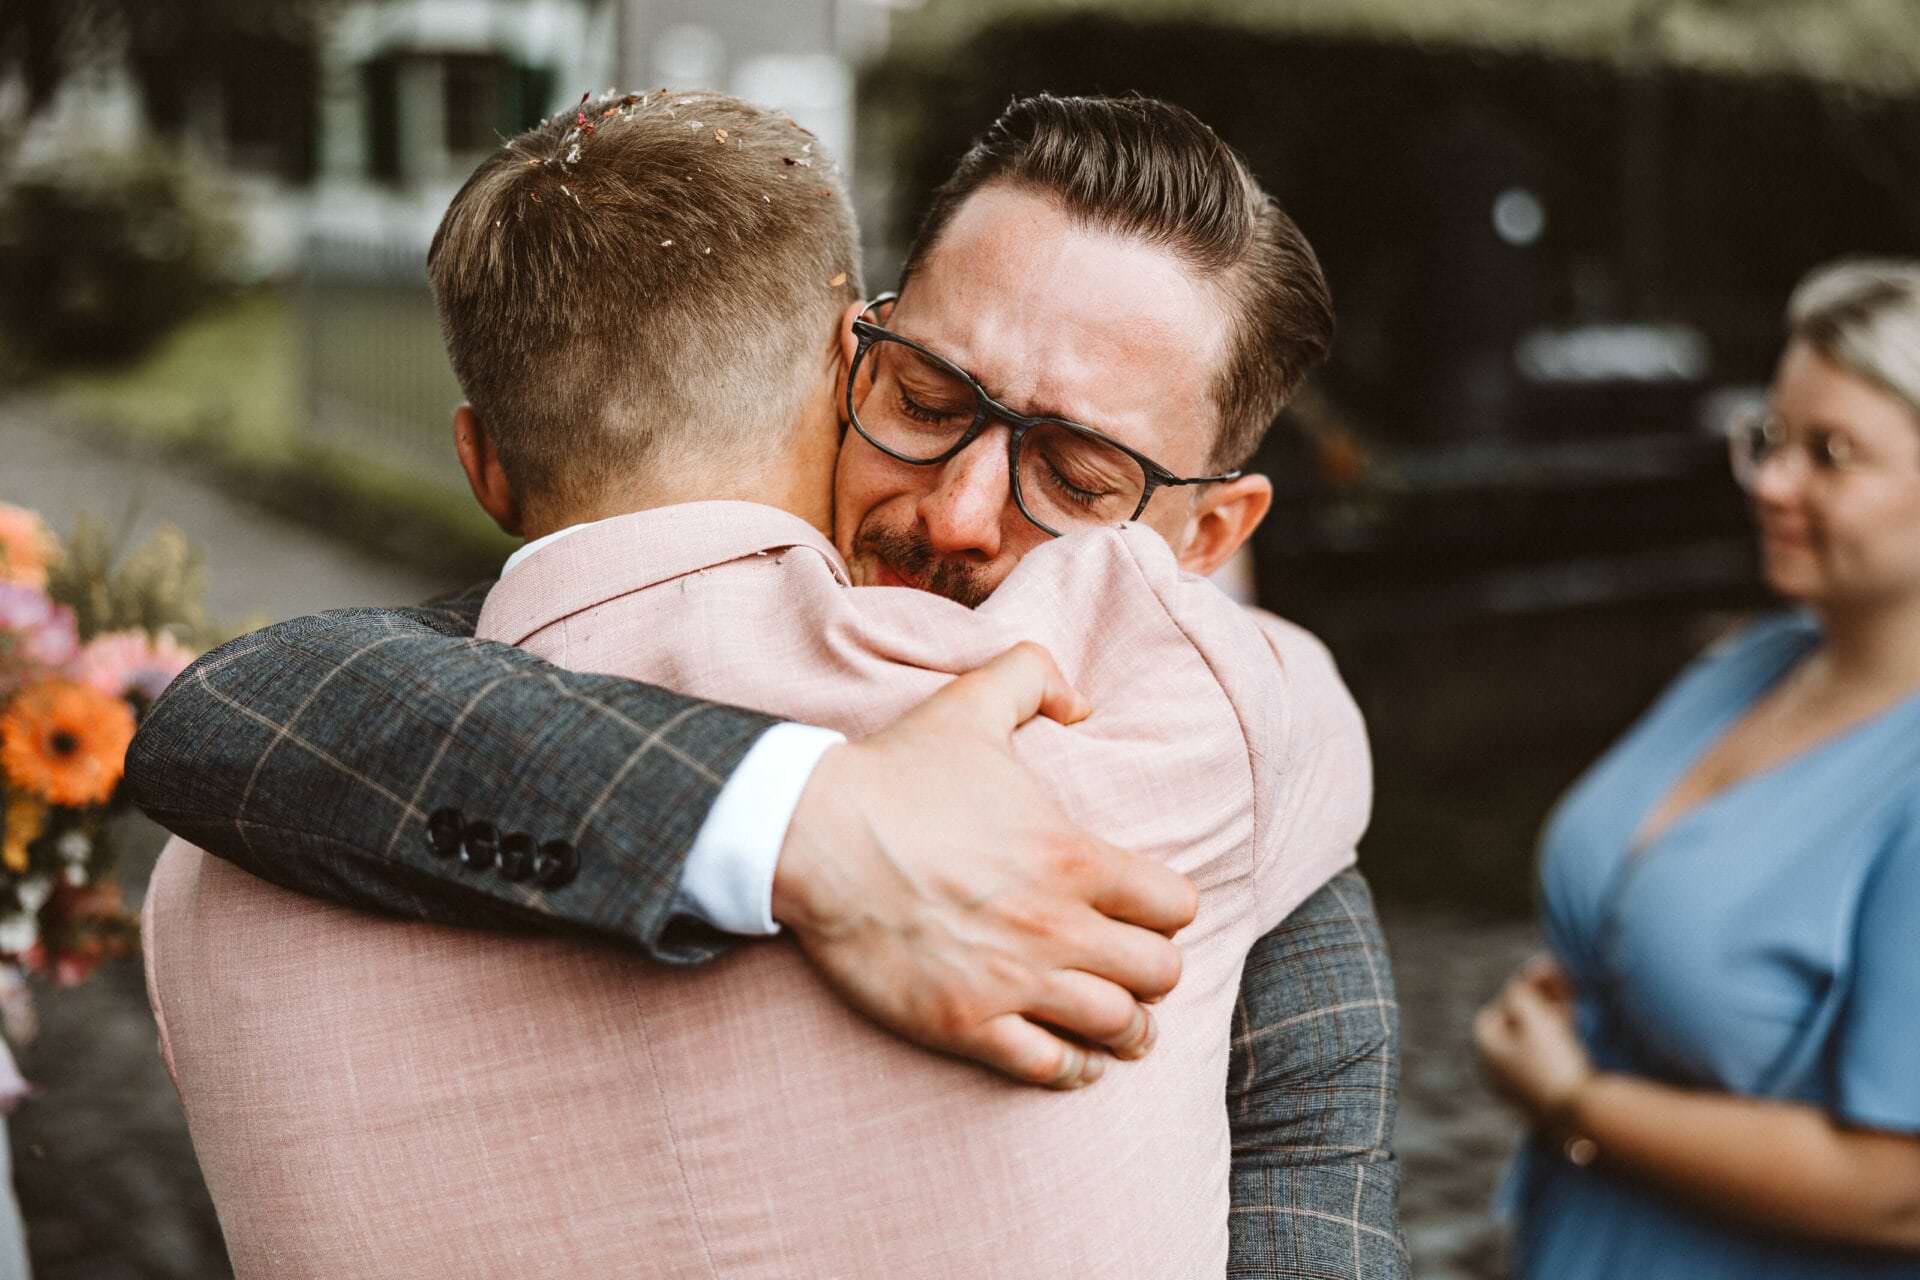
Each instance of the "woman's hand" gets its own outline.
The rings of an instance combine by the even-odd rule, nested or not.
[[[1596,1073],[1575,1031],[1572,983],[1554,961],[1542,954],[1521,965],[1500,994],[1479,1011],[1473,1025],[1475,1045],[1488,1078],[1496,1090],[1542,1127],[1556,1127],[1567,1114],[1577,1093]]]

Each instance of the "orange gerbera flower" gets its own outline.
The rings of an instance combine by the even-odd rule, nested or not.
[[[126,753],[136,726],[128,703],[79,682],[55,679],[38,682],[21,689],[0,717],[0,767],[14,786],[39,795],[55,805],[75,807],[102,804],[111,797],[123,773]]]

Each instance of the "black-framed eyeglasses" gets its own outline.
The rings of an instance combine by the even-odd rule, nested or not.
[[[915,465],[937,465],[956,457],[996,421],[1009,425],[1008,463],[1012,496],[1024,517],[1049,535],[1137,519],[1158,488],[1220,482],[1239,478],[1241,471],[1198,477],[1181,477],[1129,447],[1087,426],[1057,418],[1021,415],[996,400],[967,372],[911,339],[860,318],[853,323],[858,346],[847,380],[847,411],[853,427],[871,445],[895,459]],[[871,384],[863,398],[855,392],[865,371]],[[874,300],[868,311],[895,299],[887,293]]]

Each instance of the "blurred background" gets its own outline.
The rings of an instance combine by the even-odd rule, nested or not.
[[[11,0],[0,8],[0,499],[38,508],[61,530],[90,513],[129,535],[178,524],[202,549],[211,609],[233,629],[338,604],[409,601],[492,574],[506,548],[467,498],[446,442],[457,391],[441,348],[422,265],[430,233],[459,182],[498,141],[594,88],[718,87],[789,111],[850,169],[874,290],[889,285],[927,194],[1008,98],[1025,92],[1144,92],[1189,106],[1245,155],[1323,255],[1341,320],[1335,360],[1290,412],[1260,461],[1281,493],[1250,568],[1260,602],[1317,630],[1333,647],[1373,729],[1380,797],[1362,859],[1384,904],[1406,1016],[1406,1220],[1419,1276],[1499,1276],[1501,1248],[1487,1199],[1515,1132],[1474,1078],[1465,1022],[1531,944],[1532,840],[1552,800],[1708,638],[1762,602],[1743,507],[1725,466],[1725,425],[1764,391],[1790,286],[1809,267],[1843,253],[1920,253],[1920,9],[1905,0],[1153,0],[524,0]],[[226,1273],[217,1231],[154,1045],[137,964],[121,961],[90,987],[43,1002],[44,1033],[21,1059],[40,1092],[11,1119],[16,1180],[40,1277],[210,1277]],[[127,878],[136,891],[160,837],[145,829]]]

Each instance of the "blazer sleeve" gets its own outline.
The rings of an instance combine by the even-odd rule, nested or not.
[[[1399,1012],[1384,939],[1366,880],[1351,868],[1335,876],[1254,946],[1247,960],[1233,1020],[1227,1100],[1232,1142],[1229,1280],[1307,1277],[1402,1280],[1410,1274],[1409,1257],[1399,1224],[1400,1167],[1392,1149],[1399,1071]]]
[[[127,786],[134,803],[174,833],[278,885],[352,906],[441,923],[560,932],[611,940],[675,964],[703,961],[726,947],[722,935],[672,910],[687,853],[723,782],[773,718],[614,677],[566,672],[516,649],[472,638],[485,587],[416,610],[352,609],[295,619],[240,638],[202,657],[171,685],[146,716],[128,754]]]

